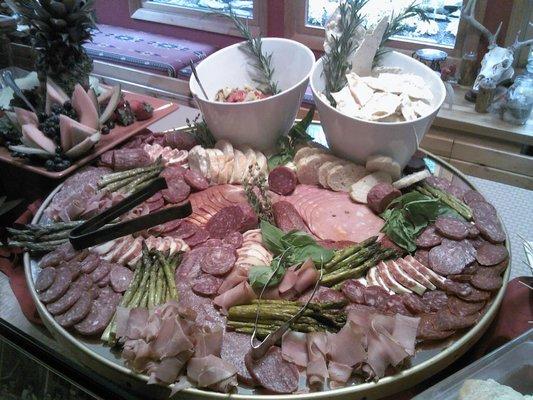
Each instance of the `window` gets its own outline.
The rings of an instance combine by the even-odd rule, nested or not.
[[[411,52],[419,48],[428,47],[445,49],[451,57],[460,57],[464,47],[475,45],[479,38],[479,33],[473,30],[468,30],[468,39],[466,35],[466,24],[461,21],[461,8],[463,4],[463,0],[418,0],[421,7],[425,9],[430,20],[426,22],[417,18],[407,22],[405,29],[391,41],[389,45],[394,48]],[[322,50],[324,33],[323,27],[330,16],[338,6],[339,0],[294,0],[286,3],[286,13],[291,16],[287,21],[286,29],[290,37],[300,41],[317,50]],[[383,16],[398,12],[414,1],[412,0],[369,0],[363,9],[363,13],[367,16],[368,24],[373,25]],[[477,17],[482,20],[484,16],[487,0],[478,0]]]
[[[168,24],[213,32],[239,36],[231,21],[212,14],[212,13],[228,11],[230,7],[240,17],[246,20],[253,34],[257,34],[266,27],[266,1],[252,0],[129,0],[131,18]]]

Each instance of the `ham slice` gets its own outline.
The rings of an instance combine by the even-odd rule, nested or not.
[[[224,314],[227,314],[228,309],[233,306],[250,303],[253,300],[257,298],[255,293],[247,281],[244,281],[239,284],[233,288],[214,298],[213,304],[221,309]]]
[[[307,350],[307,336],[305,333],[293,331],[287,331],[282,338],[282,347],[281,345],[282,357],[287,361],[293,363],[301,367],[307,367],[309,360]]]
[[[278,288],[280,295],[284,298],[288,298],[292,299],[296,298],[316,283],[319,277],[319,273],[316,269],[312,259],[307,259],[298,270],[296,266],[289,267]]]
[[[306,372],[309,384],[323,386],[329,377],[326,361],[326,356],[328,348],[328,338],[326,333],[322,332],[312,332],[307,335],[307,340],[308,362]]]
[[[211,355],[204,357],[195,357],[189,360],[187,368],[187,375],[189,379],[197,383],[197,386],[201,388],[208,388],[226,393],[237,386],[237,371],[234,366],[218,357]]]
[[[348,321],[338,333],[328,335],[328,356],[331,361],[351,367],[352,367],[364,361],[366,357],[366,352],[363,346],[365,333],[364,329],[357,325],[352,321]]]
[[[376,216],[366,205],[353,203],[346,192],[334,192],[314,186],[306,185],[298,185],[292,195],[284,197],[283,200],[290,202],[295,207],[306,223],[312,233],[320,239],[324,240],[360,242],[372,236],[379,234],[384,222],[380,217]]]
[[[223,336],[223,329],[220,327],[214,328],[212,329],[208,327],[202,327],[193,334],[193,338],[195,343],[195,357],[205,357],[209,355],[220,356],[221,352]]]
[[[330,388],[334,389],[338,387],[343,387],[347,382],[351,376],[353,369],[353,367],[332,361],[330,361],[328,365],[328,372],[330,380]]]

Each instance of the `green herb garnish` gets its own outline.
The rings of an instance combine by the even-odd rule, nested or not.
[[[205,148],[214,148],[216,141],[206,123],[203,119],[200,119],[200,114],[198,114],[192,122],[187,117],[186,122],[190,132],[201,146]]]
[[[275,255],[270,266],[253,266],[249,273],[249,281],[253,288],[263,288],[268,282],[268,287],[274,286],[280,283],[285,273],[286,269],[292,265],[298,265],[310,258],[317,264],[325,264],[333,258],[334,252],[319,245],[316,242],[311,236],[299,231],[293,231],[286,233],[273,225],[266,221],[262,220],[260,224],[263,242],[267,249]],[[275,275],[271,277],[274,272]]]
[[[262,220],[273,222],[272,203],[269,194],[267,184],[267,178],[265,174],[261,173],[258,164],[254,163],[248,167],[248,173],[243,182],[244,191],[248,202],[258,217]]]

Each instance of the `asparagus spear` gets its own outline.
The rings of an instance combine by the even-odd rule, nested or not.
[[[153,263],[150,273],[149,281],[148,300],[147,302],[148,308],[152,308],[157,304],[155,300],[156,300],[156,288],[158,271],[162,268],[161,267],[157,261]]]
[[[23,248],[29,251],[38,252],[47,252],[53,250],[60,245],[69,240],[67,239],[60,239],[62,240],[57,240],[44,242],[40,243],[27,242],[27,241],[22,242],[18,241],[8,240],[8,247],[18,247]]]
[[[124,192],[128,194],[136,191],[138,186],[156,177],[160,174],[161,170],[157,169],[147,174],[143,174],[143,175],[135,179],[126,185],[123,189]]]
[[[435,188],[426,183],[421,184],[416,189],[423,194],[440,199],[444,203],[456,211],[463,217],[468,221],[472,220],[472,210],[464,203],[460,200],[453,196],[441,190]]]
[[[160,159],[155,163],[146,167],[141,167],[119,172],[108,174],[103,176],[99,181],[97,185],[100,189],[112,183],[126,179],[130,177],[138,175],[147,172],[149,172],[156,168],[161,167]]]
[[[341,261],[357,253],[362,249],[376,242],[378,236],[373,236],[356,245],[345,248],[340,250],[336,252],[335,256],[327,263],[324,266],[325,272],[331,269],[337,264]]]
[[[174,277],[173,269],[167,261],[164,256],[161,252],[157,252],[157,256],[162,267],[165,275],[166,282],[169,292],[170,298],[178,300],[178,295]]]
[[[166,281],[164,273],[163,268],[159,267],[157,273],[157,278],[156,289],[157,289],[155,294],[154,303],[156,305],[162,304],[164,299],[166,295],[166,287],[167,289]]]
[[[379,244],[375,243],[366,248],[361,249],[360,251],[352,255],[341,261],[335,265],[335,268],[327,272],[324,276],[340,273],[341,271],[355,267],[361,264],[368,259],[377,252],[381,249]]]

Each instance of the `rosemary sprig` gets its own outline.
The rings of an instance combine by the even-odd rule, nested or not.
[[[249,64],[256,69],[258,73],[258,77],[253,80],[263,87],[262,92],[274,95],[280,92],[276,84],[278,83],[273,81],[274,69],[271,64],[272,62],[272,53],[268,54],[263,52],[262,47],[262,39],[260,36],[254,37],[250,31],[247,23],[243,23],[241,20],[230,7],[228,13],[216,13],[227,17],[232,21],[239,32],[246,40],[246,46],[240,47],[253,58],[253,62]]]
[[[200,114],[198,114],[193,121],[186,119],[187,126],[189,127],[190,132],[195,138],[200,145],[205,148],[214,148],[216,141],[204,120],[200,118]]]
[[[265,174],[259,172],[260,168],[256,162],[248,167],[248,172],[247,176],[244,180],[243,185],[246,197],[250,205],[254,210],[260,220],[265,220],[273,224],[274,222],[271,199],[268,194],[267,181]]]
[[[338,28],[340,35],[332,35],[330,39],[330,50],[324,55],[323,62],[323,71],[326,82],[325,94],[333,107],[337,104],[333,98],[330,93],[340,91],[347,83],[345,75],[351,67],[348,58],[356,49],[359,44],[356,39],[357,30],[363,22],[363,17],[360,11],[369,0],[345,0],[339,4],[339,15]]]
[[[373,61],[373,65],[377,64],[381,56],[388,51],[385,47],[385,43],[389,40],[394,36],[400,33],[405,27],[404,23],[406,19],[417,16],[424,21],[429,21],[429,18],[426,13],[425,10],[420,7],[417,0],[416,0],[403,10],[403,12],[395,16],[393,12],[390,18],[390,21],[384,34],[377,52],[375,56]]]

